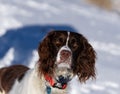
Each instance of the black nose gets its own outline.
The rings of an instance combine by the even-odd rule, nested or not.
[[[59,79],[58,82],[64,84],[68,82],[69,81],[70,81],[69,77],[65,77],[61,75],[57,78]]]

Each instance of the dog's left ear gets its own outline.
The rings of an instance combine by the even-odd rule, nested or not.
[[[86,38],[82,35],[79,36],[80,41],[79,45],[81,48],[80,49],[82,50],[79,50],[79,54],[77,58],[76,66],[75,71],[77,74],[79,78],[80,82],[86,82],[86,80],[88,80],[90,78],[95,78],[96,77],[95,70],[95,63],[96,55],[95,51],[91,45]]]
[[[51,39],[53,36],[55,32],[54,31],[50,31],[52,32],[49,32],[45,38],[41,41],[38,48],[39,60],[38,62],[39,66],[39,72],[42,74],[52,74],[53,70],[53,66],[55,61],[54,60],[54,56],[55,55],[51,54],[53,49]]]

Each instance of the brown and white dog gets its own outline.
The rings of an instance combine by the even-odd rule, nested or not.
[[[80,82],[85,82],[90,78],[95,78],[95,63],[96,55],[94,49],[83,35],[74,32],[60,31],[50,31],[47,36],[43,39],[38,48],[39,59],[37,63],[36,64],[34,69],[30,69],[22,65],[15,65],[8,67],[7,67],[0,69],[0,94],[67,94],[68,88],[67,89],[68,82],[70,82],[74,76],[78,76]]]

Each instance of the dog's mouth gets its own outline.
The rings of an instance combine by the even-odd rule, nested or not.
[[[71,67],[72,63],[72,53],[70,49],[68,47],[64,46],[59,50],[59,51],[57,55],[56,61],[55,64],[55,69],[54,78],[56,82],[56,86],[59,87],[61,87],[65,85],[70,81],[71,81],[74,75],[73,76],[73,71]]]
[[[71,81],[74,75],[73,76],[73,72],[72,69],[65,67],[58,67],[55,72],[55,78],[57,82],[62,84],[66,84],[70,81]]]
[[[60,58],[59,62],[56,62],[55,74],[55,78],[57,82],[62,84],[66,84],[71,80],[73,76],[73,72],[71,67],[72,61],[71,63],[72,59],[71,61],[71,56],[70,56],[66,58],[62,56],[60,56]]]
[[[74,75],[73,76],[73,71],[71,69],[64,67],[56,67],[55,72],[53,77],[49,75],[45,75],[45,78],[47,82],[49,82],[47,85],[49,86],[50,85],[55,88],[61,89],[65,89],[66,88],[69,81],[71,81]]]
[[[57,77],[56,78],[57,83],[66,84],[70,81],[71,81],[72,77],[69,75],[67,76],[61,75]]]

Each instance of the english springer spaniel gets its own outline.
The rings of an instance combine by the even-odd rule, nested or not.
[[[76,32],[60,31],[52,31],[48,33],[48,34],[41,42],[38,48],[39,59],[34,68],[35,69],[29,69],[28,67],[21,65],[14,65],[9,67],[5,67],[0,69],[0,94],[67,94],[68,90],[68,84],[72,79],[73,77],[77,75],[81,83],[84,82],[90,78],[95,78],[95,64],[96,54],[93,48],[85,37],[81,34],[75,33]]]

